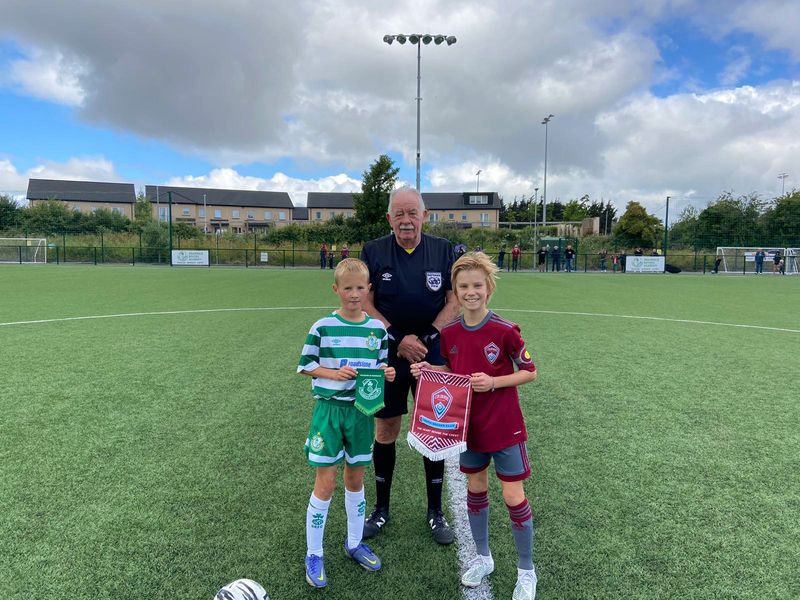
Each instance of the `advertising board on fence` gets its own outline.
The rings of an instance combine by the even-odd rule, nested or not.
[[[665,257],[661,256],[628,256],[626,263],[626,272],[631,273],[663,273],[665,266]]]
[[[209,266],[209,250],[172,250],[172,266]]]

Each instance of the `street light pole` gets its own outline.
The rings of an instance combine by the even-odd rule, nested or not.
[[[432,40],[437,46],[446,41],[448,46],[456,43],[458,39],[454,36],[425,34],[404,34],[388,35],[383,35],[383,41],[390,45],[396,40],[402,45],[408,41],[417,46],[417,95],[416,99],[417,107],[417,120],[416,127],[417,131],[416,148],[416,189],[421,192],[420,181],[420,164],[421,160],[420,139],[421,103],[421,44],[429,45]]]
[[[480,175],[482,171],[480,168],[476,173],[477,178],[476,189],[476,194],[479,193],[479,185]]]
[[[550,114],[542,120],[542,124],[545,125],[545,143],[544,166],[543,205],[543,225],[545,228],[547,224],[546,217],[546,202],[547,180],[547,160],[548,138],[548,125],[550,121],[555,115]]]
[[[785,192],[785,180],[788,176],[788,174],[786,173],[783,173],[779,174],[778,179],[781,179],[782,184],[782,188],[781,197],[783,197]]]

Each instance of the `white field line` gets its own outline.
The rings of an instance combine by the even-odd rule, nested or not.
[[[458,458],[446,459],[445,475],[447,479],[451,512],[452,516],[451,523],[456,536],[456,543],[460,569],[458,574],[459,580],[468,563],[476,554],[470,528],[466,509],[467,493],[466,476],[460,472]],[[463,595],[466,600],[493,600],[493,594],[490,581],[487,577],[482,584],[476,588],[469,588],[463,587]]]
[[[165,315],[177,315],[210,313],[235,312],[278,311],[305,310],[334,310],[334,306],[303,306],[301,307],[258,307],[222,308],[144,312],[83,316],[8,322],[1,322],[0,327],[86,320]],[[793,333],[800,333],[800,329],[781,328],[775,327],[685,319],[603,313],[525,309],[514,309],[505,308],[497,310],[502,313],[511,312],[537,314],[564,315],[609,318],[658,321],[702,325],[752,329]]]

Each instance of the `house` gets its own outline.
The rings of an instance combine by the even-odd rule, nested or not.
[[[77,181],[42,179],[30,179],[26,196],[31,206],[44,201],[55,200],[67,203],[73,210],[85,213],[90,213],[103,209],[133,219],[136,196],[134,184],[105,182]]]
[[[145,193],[148,200],[153,204],[154,216],[160,221],[168,221],[170,212],[170,200],[173,223],[182,222],[201,228],[208,232],[232,231],[238,233],[244,233],[252,231],[264,231],[270,227],[286,225],[292,221],[293,204],[287,192],[277,192],[147,185]]]
[[[428,222],[433,223],[450,223],[462,228],[479,227],[498,228],[500,205],[500,198],[498,192],[484,192],[480,193],[466,192],[424,192],[422,196],[428,211]],[[353,216],[353,193],[331,193],[309,192],[308,197],[308,220],[311,224],[325,222],[337,215]]]

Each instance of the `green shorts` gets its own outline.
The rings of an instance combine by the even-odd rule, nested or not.
[[[353,402],[334,400],[317,400],[313,411],[309,434],[305,444],[305,451],[309,465],[316,467],[325,467],[339,464],[344,459],[349,466],[364,466],[372,463],[372,452],[374,440],[374,417],[365,415],[356,409]]]

